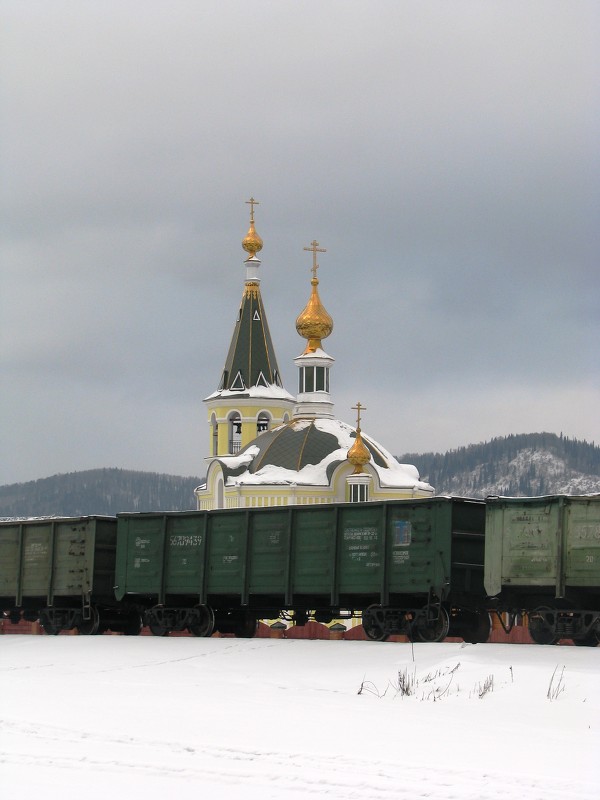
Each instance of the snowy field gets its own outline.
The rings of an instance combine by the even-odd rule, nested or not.
[[[552,800],[597,800],[600,795],[600,649],[514,645],[411,644],[329,641],[47,636],[0,636],[0,797],[22,800],[120,799],[127,800],[249,800],[314,798],[409,799],[426,798]]]

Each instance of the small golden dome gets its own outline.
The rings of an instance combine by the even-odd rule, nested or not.
[[[242,242],[243,249],[248,253],[250,257],[254,257],[263,247],[263,241],[256,231],[254,224],[254,206],[260,203],[252,198],[248,201],[245,202],[251,206],[250,220],[250,224],[248,232]]]
[[[363,472],[363,468],[370,460],[371,456],[369,451],[362,439],[361,432],[359,426],[356,430],[356,439],[355,441],[349,450],[347,456],[348,461],[354,466],[354,470],[353,474],[359,474]]]
[[[329,336],[333,329],[333,320],[324,307],[320,299],[317,287],[319,283],[315,273],[318,268],[316,260],[316,252],[327,252],[319,247],[315,239],[309,247],[303,249],[313,251],[313,276],[311,280],[312,292],[308,303],[296,320],[296,328],[299,335],[308,340],[307,346],[304,353],[314,352],[321,347],[321,340]]]

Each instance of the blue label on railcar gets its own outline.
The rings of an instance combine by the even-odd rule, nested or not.
[[[412,529],[411,522],[407,520],[393,520],[392,525],[392,540],[393,546],[409,546],[411,542]]]

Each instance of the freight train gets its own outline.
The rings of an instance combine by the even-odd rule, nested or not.
[[[416,641],[433,642],[452,636],[483,643],[490,637],[491,615],[496,615],[508,633],[518,617],[526,618],[533,641],[547,645],[567,637],[579,645],[596,646],[600,641],[600,495],[531,498],[489,498],[485,501],[451,497],[377,502],[179,512],[125,513],[112,517],[51,518],[0,523],[0,613],[12,621],[38,620],[49,635],[75,628],[82,634],[97,634],[109,630],[135,636],[144,624],[157,636],[185,630],[199,637],[219,632],[251,637],[259,619],[281,618],[294,625],[360,617],[368,639],[382,641],[397,633]]]

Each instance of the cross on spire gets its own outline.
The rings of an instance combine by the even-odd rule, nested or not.
[[[251,209],[250,222],[253,223],[254,221],[254,205],[256,205],[260,204],[258,200],[257,202],[252,196],[248,201],[245,201],[246,203],[251,205]]]
[[[326,249],[319,247],[319,243],[315,240],[312,240],[311,246],[302,248],[306,251],[312,251],[313,255],[313,267],[312,265],[313,278],[316,279],[316,273],[319,266],[317,262],[317,252],[327,252]]]
[[[358,401],[356,406],[352,407],[352,410],[357,410],[357,429],[361,430],[360,429],[361,414],[361,410],[367,410],[365,406],[364,406]]]

